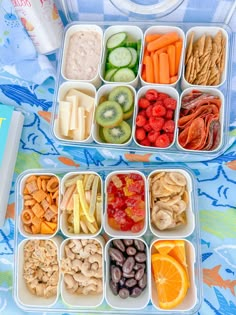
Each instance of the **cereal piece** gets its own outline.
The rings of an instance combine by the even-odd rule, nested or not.
[[[57,178],[56,177],[52,177],[48,180],[46,188],[48,192],[54,192],[58,189],[59,183]]]
[[[23,195],[28,195],[29,193],[28,189],[25,187],[23,193]]]
[[[46,199],[42,200],[42,202],[40,204],[46,212],[47,208],[48,210],[49,205],[48,201]]]
[[[33,212],[29,209],[24,209],[22,212],[21,216],[23,224],[27,224],[27,225],[31,223],[32,221],[33,216],[34,216]]]
[[[52,176],[50,175],[40,175],[41,179],[43,180],[47,180],[51,179]]]
[[[37,181],[35,180],[37,179],[35,175],[32,175],[28,177],[26,181],[26,183],[29,183],[33,181]]]
[[[190,38],[189,43],[187,49],[186,57],[185,60],[185,64],[186,64],[188,63],[191,56],[192,56],[193,42],[194,34],[196,33],[192,32],[190,35]]]
[[[48,208],[44,214],[44,218],[48,221],[51,221],[54,216],[55,216],[55,212],[53,211],[49,208],[49,210]]]
[[[53,205],[49,205],[49,207],[54,213],[55,214],[59,213],[58,212],[58,207],[56,205],[52,204]]]
[[[47,194],[42,190],[38,190],[34,192],[33,191],[32,195],[35,200],[39,203],[47,197]]]
[[[24,202],[24,206],[31,206],[35,205],[36,201],[33,199],[29,199]]]
[[[45,221],[45,225],[46,223],[51,229],[55,231],[57,226],[57,224],[49,221]]]
[[[32,234],[32,230],[30,226],[25,224],[24,223],[23,227],[26,233]]]
[[[46,198],[46,199],[50,206],[52,203],[52,199],[50,194],[49,192]]]
[[[43,191],[45,191],[46,193],[47,188],[46,190],[47,186],[47,184],[45,179],[42,179],[42,183],[41,181]]]
[[[52,234],[55,232],[43,221],[41,224],[40,233],[43,234]]]
[[[39,191],[42,187],[42,180],[40,176],[38,176],[37,180],[37,184]]]
[[[32,198],[32,196],[28,194],[27,194],[23,196],[23,199],[26,200],[31,200]]]
[[[59,194],[59,190],[55,190],[57,191],[52,195],[52,199],[56,199]]]
[[[38,190],[38,188],[36,180],[32,180],[34,181],[30,181],[30,182],[26,184],[26,187],[29,193],[30,194],[34,193],[33,192]]]
[[[32,210],[35,216],[38,216],[36,217],[40,218],[44,215],[44,211],[40,204],[38,203],[36,203],[32,208]]]

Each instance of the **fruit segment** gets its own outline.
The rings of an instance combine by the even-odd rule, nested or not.
[[[186,260],[185,241],[183,240],[158,240],[153,245],[154,251],[151,256],[152,270],[152,275],[156,286],[158,302],[158,306],[163,309],[173,309],[182,303],[185,298],[187,293],[190,286],[188,271]]]
[[[100,102],[96,109],[95,116],[96,123],[99,125],[99,141],[107,143],[120,144],[126,143],[131,137],[131,129],[132,123],[131,119],[133,115],[134,105],[134,94],[130,87],[124,86],[119,86],[114,88],[110,91],[108,95],[104,95],[100,98]]]
[[[126,231],[130,231],[133,233],[139,233],[143,229],[145,220],[145,184],[143,179],[141,175],[134,173],[128,174],[120,174],[112,175],[108,183],[107,188],[107,217],[108,225],[115,230]]]

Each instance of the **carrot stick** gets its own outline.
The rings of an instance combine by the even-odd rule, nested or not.
[[[170,77],[170,83],[175,83],[177,81],[178,77],[177,75]]]
[[[158,55],[161,53],[166,53],[167,51],[167,47],[164,47],[155,51]]]
[[[153,59],[153,58],[155,51],[152,51],[150,54],[151,58]]]
[[[182,40],[180,40],[176,42],[175,45],[176,48],[175,53],[175,74],[178,74],[180,59],[182,50],[182,46],[183,44]]]
[[[147,56],[145,61],[146,67],[146,81],[150,83],[154,83],[154,78],[153,65],[152,58],[149,56]]]
[[[168,33],[163,35],[159,38],[147,44],[147,50],[150,52],[154,50],[157,50],[164,47],[169,45],[175,42],[179,39],[178,33],[176,32],[170,32]]]
[[[142,78],[145,82],[146,80],[146,69],[145,65],[143,65],[142,74]]]
[[[159,73],[160,83],[163,84],[169,84],[169,77],[170,79],[169,72],[169,67],[168,54],[166,53],[161,53],[159,56]]]
[[[175,69],[176,64],[175,61],[175,45],[170,45],[167,47],[167,51],[169,60],[170,74],[170,76],[174,76],[176,74]]]
[[[159,83],[159,62],[158,64],[159,60],[159,57],[157,53],[158,52],[155,52],[152,59],[153,59],[154,76],[154,81],[155,83]]]
[[[145,38],[146,43],[148,43],[152,41],[161,37],[163,35],[159,34],[147,34]]]
[[[145,48],[143,58],[143,64],[145,64],[146,55],[147,56],[149,56],[149,51],[148,53],[147,48]]]

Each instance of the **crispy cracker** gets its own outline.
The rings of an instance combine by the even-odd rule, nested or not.
[[[204,52],[204,49],[206,36],[205,34],[203,35],[195,42],[194,46],[194,50],[197,51],[198,51],[200,57],[201,56],[202,56]]]
[[[218,49],[220,48],[222,39],[223,36],[221,31],[216,32],[218,33],[213,37],[213,42],[217,45]]]
[[[204,51],[202,56],[207,55],[209,53],[211,53],[212,47],[212,40],[211,36],[207,35],[209,36],[206,36],[205,44],[204,47]]]
[[[195,33],[193,32],[191,32],[189,42],[187,49],[185,61],[185,64],[187,64],[192,54],[193,46],[193,41]]]
[[[224,70],[225,65],[226,51],[226,41],[225,37],[222,37],[222,53],[220,61],[219,66],[220,71],[223,72]]]
[[[191,55],[188,62],[186,66],[185,74],[185,78],[188,82],[189,80],[190,74],[193,60],[193,56]]]

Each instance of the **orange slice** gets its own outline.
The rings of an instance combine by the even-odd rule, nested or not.
[[[182,265],[178,263],[175,259],[168,255],[153,254],[151,258],[152,262],[152,268],[156,286],[157,290],[158,299],[159,307],[163,309],[172,309],[179,305],[184,299],[186,295],[188,288],[188,282],[186,272]]]
[[[183,240],[177,240],[173,241],[175,245],[174,245],[173,249],[170,250],[168,254],[179,262],[184,268],[186,272],[188,281],[188,286],[190,286],[189,281],[188,268],[186,258],[185,241]]]
[[[153,245],[158,252],[163,255],[168,254],[173,248],[174,250],[175,245],[174,241],[164,240],[160,240],[162,241],[156,241]]]

